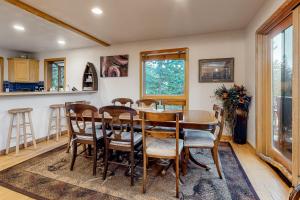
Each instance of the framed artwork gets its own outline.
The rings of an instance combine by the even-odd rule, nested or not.
[[[205,59],[199,60],[199,82],[207,83],[208,82],[234,82],[234,58],[219,58],[215,59]]]
[[[100,59],[100,77],[128,77],[128,67],[129,55],[117,55],[115,56],[101,56]]]

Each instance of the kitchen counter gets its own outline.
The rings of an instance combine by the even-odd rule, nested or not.
[[[38,140],[47,137],[48,133],[49,120],[50,110],[50,105],[55,104],[64,104],[65,102],[84,101],[89,101],[93,105],[99,108],[102,104],[102,102],[97,91],[71,91],[67,92],[16,92],[0,93],[0,128],[1,132],[0,147],[0,151],[6,148],[6,144],[7,136],[9,128],[10,121],[10,117],[7,110],[18,108],[32,108],[32,118],[33,126],[37,141]],[[66,124],[66,120],[62,120],[62,124]],[[61,130],[66,130],[66,126]],[[14,146],[14,143],[11,144]]]
[[[46,95],[55,95],[78,94],[90,94],[98,92],[96,91],[69,91],[57,92],[59,91],[51,92],[42,92],[36,91],[38,92],[6,92],[0,93],[0,97],[9,96],[29,96]]]

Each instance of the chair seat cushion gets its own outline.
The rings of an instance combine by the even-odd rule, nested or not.
[[[176,155],[176,139],[172,138],[168,138],[160,139],[155,138],[147,137],[146,142],[146,154],[159,157],[159,156],[166,157],[175,157]],[[180,154],[183,148],[183,140],[179,139],[178,144],[179,144],[178,147],[179,154]]]
[[[131,145],[130,142],[126,141],[118,141],[112,140],[110,144],[112,145],[123,146],[129,147]],[[139,144],[142,140],[142,134],[137,132],[134,132],[134,145],[135,145]],[[131,136],[130,132],[122,132],[121,135],[121,140],[131,140]],[[112,133],[111,138],[114,138],[114,134],[113,135]]]
[[[184,146],[187,147],[213,147],[214,145],[215,137],[212,133],[208,131],[196,130],[186,130],[185,133],[185,137]]]

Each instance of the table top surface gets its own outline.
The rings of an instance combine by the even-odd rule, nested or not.
[[[141,111],[158,112],[163,112],[161,113],[168,112],[182,112],[183,114],[183,119],[179,121],[181,122],[179,123],[188,124],[200,124],[213,125],[217,123],[217,121],[213,113],[208,111],[202,110],[195,110],[175,111],[168,111],[158,110],[140,109],[136,109],[138,112],[139,113]],[[121,114],[120,116],[120,120],[124,120],[125,121],[130,119],[130,115],[126,113],[127,114]],[[96,121],[99,121],[99,119],[103,119],[101,115],[97,113],[95,116]],[[135,121],[139,121],[141,120],[139,116],[139,114],[138,115],[134,116],[133,119]],[[111,117],[109,114],[105,113],[104,116],[105,119],[111,119]],[[90,114],[86,113],[85,117],[89,118],[90,116]]]

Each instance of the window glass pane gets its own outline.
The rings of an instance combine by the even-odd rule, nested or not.
[[[272,60],[272,90],[273,122],[272,126],[273,128],[273,132],[272,143],[274,148],[278,151],[285,157],[291,161],[292,155],[292,77],[293,45],[292,47],[293,39],[293,30],[292,26],[291,26],[275,36],[271,39],[272,45],[272,52],[271,56]]]
[[[64,87],[64,66],[61,66],[60,69],[60,86],[63,87]]]
[[[150,60],[144,62],[144,94],[149,95],[170,95],[179,96],[184,94],[185,70],[185,60]]]
[[[58,64],[57,66],[54,62],[52,65],[52,76],[51,87],[57,89],[58,89],[58,84],[59,86],[58,79],[58,72],[59,74],[58,69]]]

